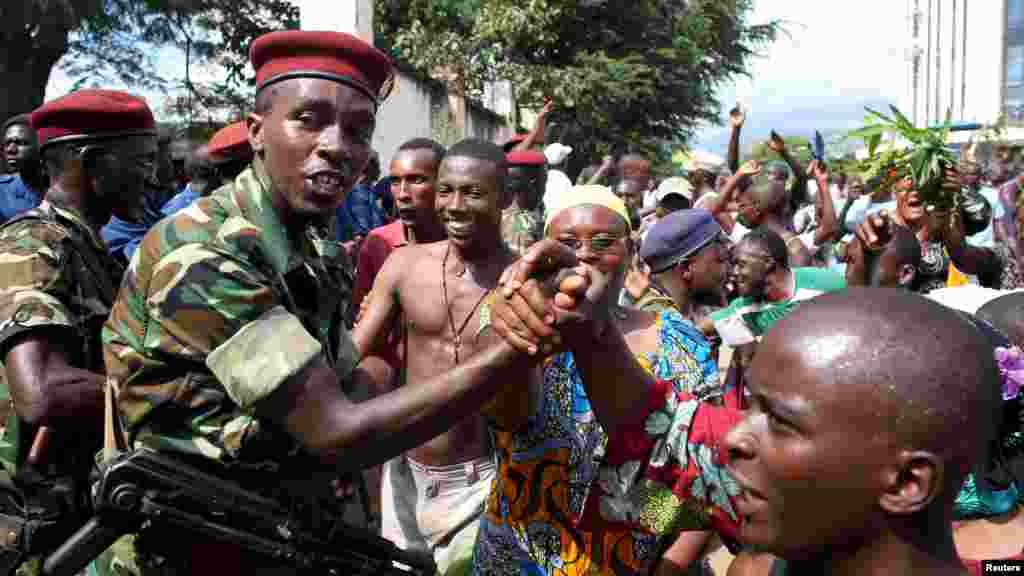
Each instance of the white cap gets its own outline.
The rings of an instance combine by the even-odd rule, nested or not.
[[[658,188],[655,197],[659,203],[668,193],[676,193],[682,195],[692,202],[693,200],[693,190],[691,184],[687,179],[680,177],[670,177],[661,182]]]
[[[559,165],[572,153],[573,148],[556,142],[547,146],[544,151],[544,154],[549,165]]]

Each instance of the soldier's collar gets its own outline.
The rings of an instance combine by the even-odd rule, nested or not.
[[[105,245],[85,218],[72,208],[58,205],[48,200],[43,200],[40,204],[39,209],[44,212],[51,210],[60,217],[72,223],[83,231],[93,243],[98,248],[105,252],[107,249]]]
[[[296,258],[295,249],[291,244],[285,227],[273,206],[271,193],[272,185],[261,159],[257,155],[253,160],[250,168],[238,176],[233,192],[233,201],[238,206],[245,218],[257,226],[262,232],[260,240],[263,250],[264,256],[275,273],[282,275],[286,274],[298,265],[302,259]]]

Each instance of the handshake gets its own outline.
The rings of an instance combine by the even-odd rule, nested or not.
[[[617,301],[621,280],[589,264],[579,262],[572,249],[554,240],[543,239],[531,247],[521,258],[504,272],[499,280],[499,285],[490,299],[490,317],[488,321],[498,335],[520,352],[533,356],[548,354],[563,350],[567,341],[579,338],[599,338],[609,324],[612,310]],[[488,327],[482,319],[481,329]]]

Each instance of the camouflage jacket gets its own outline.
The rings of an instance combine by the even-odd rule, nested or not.
[[[108,316],[124,271],[117,259],[110,255],[100,238],[77,213],[45,201],[36,208],[0,226],[0,349],[5,354],[12,339],[26,332],[41,328],[63,328],[75,344],[67,361],[75,367],[102,374],[104,370],[100,338],[102,325]],[[8,444],[2,458],[9,465],[15,458],[19,441],[10,426],[5,439]],[[62,461],[71,456],[67,437],[61,440]],[[22,444],[32,437],[20,439]]]
[[[505,209],[502,214],[501,227],[501,232],[503,240],[515,254],[522,255],[532,245],[543,238],[543,219],[539,211],[529,211],[514,206]]]
[[[271,204],[270,182],[259,159],[237,179],[153,227],[135,253],[103,333],[104,356],[108,369],[108,385],[113,387],[122,429],[129,444],[198,455],[246,469],[254,467],[277,472],[288,456],[298,454],[297,446],[281,429],[256,417],[254,405],[319,356],[345,377],[359,359],[344,323],[353,283],[350,265],[340,245],[326,236],[327,226],[309,226],[303,233],[290,236]]]

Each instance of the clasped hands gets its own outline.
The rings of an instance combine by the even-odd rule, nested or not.
[[[612,299],[619,296],[608,289],[610,277],[595,268],[578,261],[573,250],[554,240],[544,239],[531,247],[522,257],[502,274],[491,305],[491,322],[496,333],[517,350],[531,356],[543,356],[566,349],[569,342],[600,337],[609,324]]]

